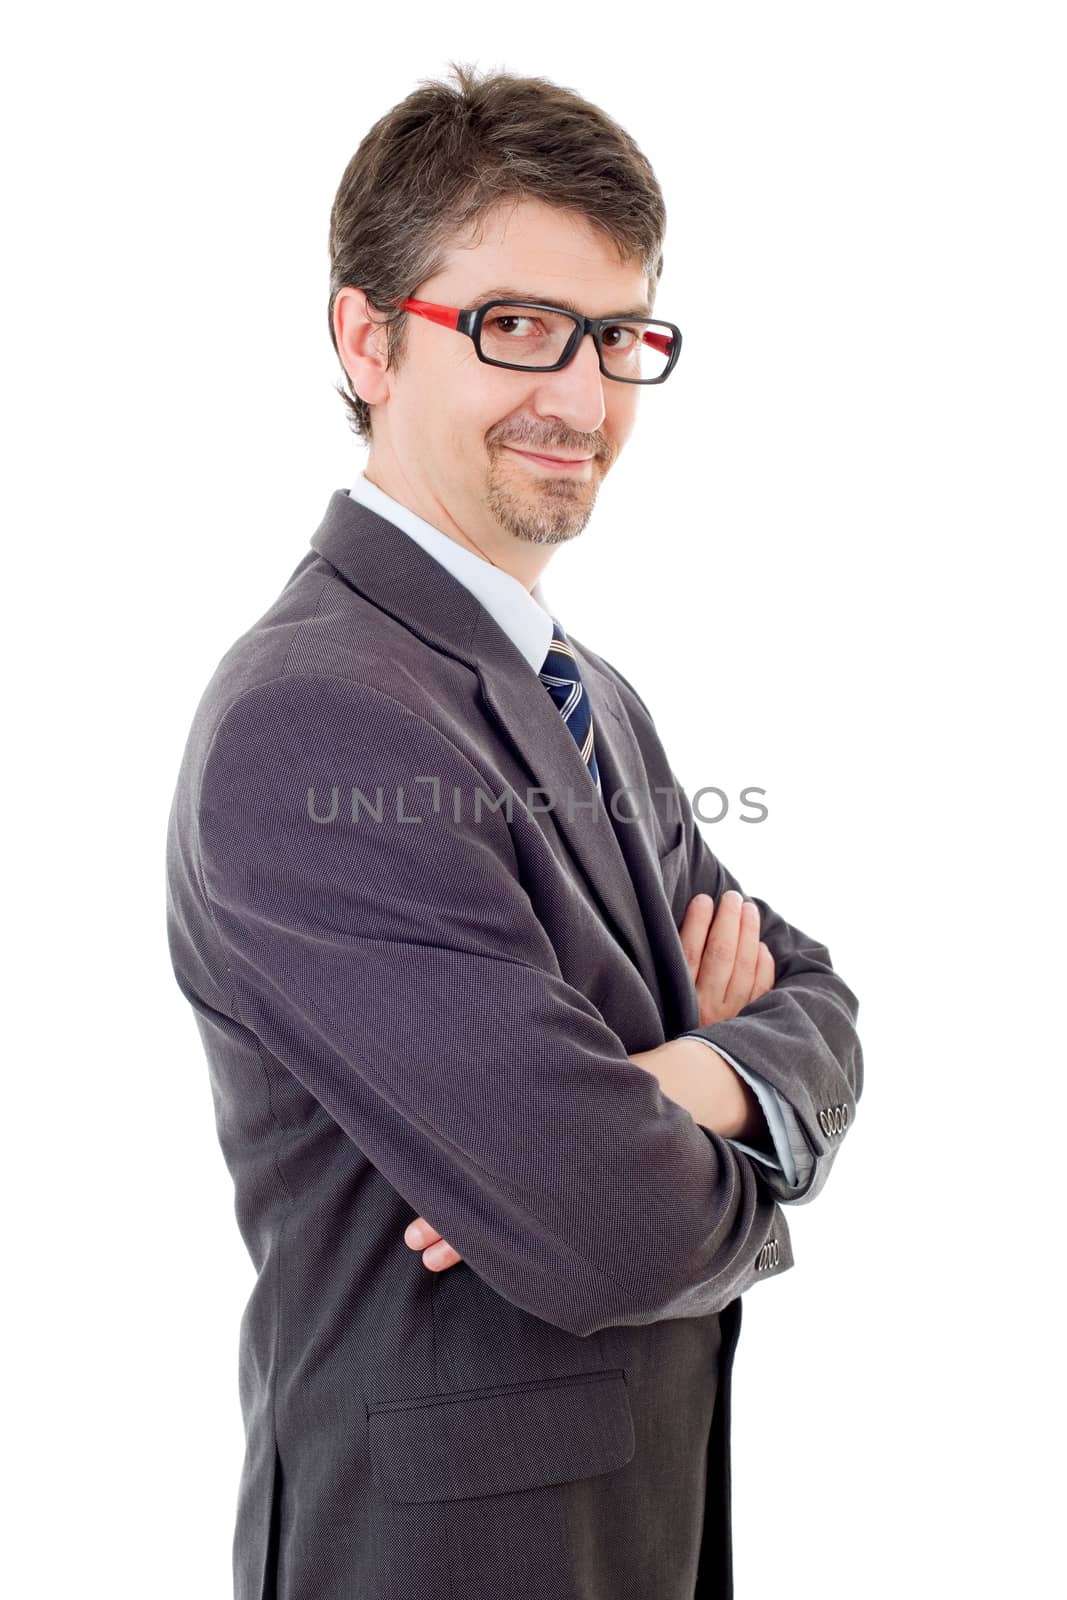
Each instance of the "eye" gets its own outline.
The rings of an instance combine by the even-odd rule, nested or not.
[[[510,330],[502,326],[506,324],[516,324],[525,323],[532,326],[535,319],[520,316],[516,314],[505,314],[500,316],[490,317],[488,321],[493,330],[507,334]]]
[[[617,324],[611,324],[604,327],[602,331],[602,338],[607,348],[616,351],[624,351],[633,347],[633,343],[640,340],[641,336],[639,332],[633,328]]]

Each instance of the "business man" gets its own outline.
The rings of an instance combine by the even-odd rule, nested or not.
[[[536,79],[458,69],[458,88],[427,83],[376,124],[347,168],[332,211],[330,323],[353,427],[370,447],[364,474],[330,496],[324,518],[278,599],[224,655],[197,708],[175,794],[168,837],[168,931],[177,979],[192,1006],[209,1064],[220,1143],[234,1180],[237,1218],[258,1274],[240,1329],[240,1393],[247,1438],[233,1549],[236,1600],[677,1600],[731,1595],[729,1394],[743,1292],[793,1264],[783,1206],[819,1193],[852,1120],[863,1077],[854,997],[822,946],[739,886],[705,844],[643,700],[620,672],[562,626],[538,582],[555,550],[588,527],[598,488],[630,437],[642,388],[659,404],[680,356],[681,330],[653,309],[665,215],[652,171],[625,131],[572,92]],[[631,582],[635,660],[659,558],[685,563],[685,508],[671,504],[668,472],[648,567]]]

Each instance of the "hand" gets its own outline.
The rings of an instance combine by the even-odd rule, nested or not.
[[[425,1218],[419,1216],[405,1228],[404,1241],[410,1248],[423,1250],[423,1264],[432,1271],[439,1271],[458,1263],[463,1259],[442,1237]]]
[[[703,1026],[735,1017],[744,1007],[774,987],[775,974],[774,962],[767,944],[759,940],[760,914],[757,906],[732,889],[721,895],[717,910],[710,895],[698,894],[690,901],[679,934],[700,1004],[699,1025]]]

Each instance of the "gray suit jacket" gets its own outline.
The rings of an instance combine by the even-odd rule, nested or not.
[[[275,603],[225,654],[197,706],[174,796],[167,838],[167,922],[173,964],[207,1052],[219,1140],[234,1183],[237,1220],[258,1274],[240,1328],[239,1387],[247,1439],[233,1544],[235,1600],[683,1600],[731,1595],[729,1383],[744,1291],[793,1265],[782,1201],[813,1198],[825,1181],[862,1089],[856,996],[833,971],[827,949],[756,900],[776,968],[775,988],[729,1022],[704,1026],[676,929],[692,894],[739,886],[706,846],[641,699],[617,670],[571,636],[592,705],[605,803],[595,796],[575,741],[536,675],[476,598],[398,528],[337,489],[306,553]],[[719,1044],[774,1086],[795,1112],[814,1159],[802,1193],[695,1120],[627,1057],[687,1031]],[[432,1274],[402,1238],[414,1215],[426,1215],[464,1260]]]

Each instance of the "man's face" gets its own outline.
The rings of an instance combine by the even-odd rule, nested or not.
[[[640,386],[603,377],[594,342],[587,336],[566,368],[553,372],[526,372],[494,367],[479,360],[472,340],[458,332],[410,314],[407,348],[399,369],[387,373],[388,398],[373,411],[374,440],[367,474],[438,526],[453,524],[481,547],[502,550],[508,539],[553,545],[578,535],[589,521],[600,483],[632,431]],[[481,243],[454,248],[443,270],[417,287],[412,297],[459,308],[471,308],[504,288],[513,298],[573,306],[591,317],[631,311],[647,302],[648,285],[638,259],[620,265],[614,245],[594,232],[582,218],[533,200],[501,205],[482,219]],[[521,451],[591,459],[563,471],[532,459]]]

